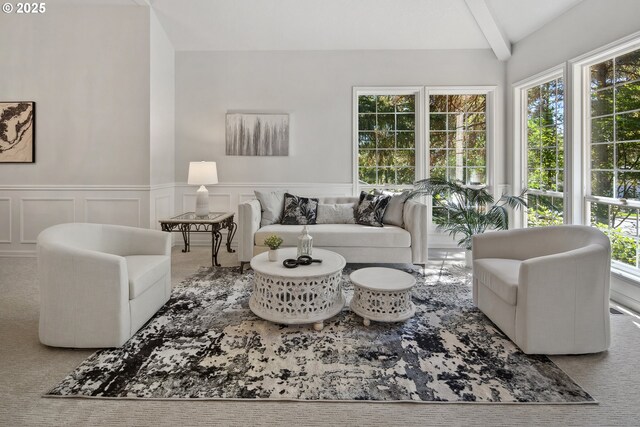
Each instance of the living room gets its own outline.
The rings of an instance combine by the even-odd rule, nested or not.
[[[62,424],[367,425],[425,424],[446,425],[633,425],[639,414],[640,270],[636,160],[639,136],[640,4],[637,0],[261,0],[76,0],[53,0],[35,3],[5,2],[0,17],[0,285],[0,399],[0,425]],[[505,293],[499,304],[483,302],[483,275],[493,272],[481,259],[518,257],[572,241],[563,231],[583,224],[593,239],[609,236],[605,270],[586,260],[578,272],[566,273],[558,255],[539,274],[555,272],[553,283],[598,281],[588,296],[538,294],[549,322],[525,340],[501,307],[537,301]],[[143,229],[123,234],[129,248],[160,237],[169,241],[163,288],[143,314],[127,314],[133,326],[110,342],[106,338],[123,318],[108,313],[109,292],[65,286],[82,276],[97,284],[104,271],[95,264],[67,262],[54,248],[61,240],[96,250],[109,238],[91,237],[96,224]],[[285,321],[269,300],[258,302],[258,286],[268,296],[275,276],[289,280],[314,268],[343,288],[328,315]],[[505,207],[506,224],[493,215],[486,234],[475,233],[473,249],[454,221],[435,178],[466,194],[480,194]],[[273,196],[281,206],[318,203],[307,231],[313,240],[311,257],[324,260],[307,266],[296,249],[305,222],[282,226],[283,207],[265,222]],[[256,129],[258,122],[280,127],[277,150],[258,153],[232,142]],[[412,193],[393,221],[379,214],[374,225],[355,224],[359,206],[384,199],[389,218],[396,195]],[[66,291],[95,301],[84,308],[85,341],[66,341],[72,327],[64,322],[78,304]],[[354,301],[374,289],[394,299],[393,323],[380,314],[380,300],[357,306]],[[291,270],[267,259],[269,236],[284,239],[274,259],[294,259]],[[563,230],[540,238],[516,234],[561,224]],[[490,240],[508,227],[521,241],[515,244]],[[560,349],[567,323],[576,346]],[[336,225],[338,211],[351,203],[350,219]],[[600,290],[599,308],[581,312]],[[183,217],[199,208],[219,215]],[[283,358],[260,361],[265,351]],[[375,190],[403,192],[380,196]],[[529,207],[517,206],[520,195]]]

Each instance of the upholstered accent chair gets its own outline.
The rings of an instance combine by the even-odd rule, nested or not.
[[[473,236],[473,300],[480,310],[486,315],[526,354],[576,354],[602,352],[610,346],[609,295],[611,257],[609,238],[594,227],[566,225],[493,232]]]
[[[37,242],[38,264],[38,277],[41,301],[39,331],[40,342],[50,346],[80,348],[119,347],[133,335],[168,301],[171,290],[171,233],[124,226],[77,223],[55,225],[40,233]]]

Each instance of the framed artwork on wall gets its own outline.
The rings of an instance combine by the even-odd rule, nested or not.
[[[289,156],[289,114],[259,114],[237,113],[226,113],[226,155],[235,156]]]
[[[0,102],[0,163],[35,163],[35,102]]]

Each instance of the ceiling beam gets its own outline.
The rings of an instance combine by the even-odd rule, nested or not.
[[[494,19],[485,1],[486,0],[465,0],[467,6],[496,56],[499,60],[504,61],[511,57],[511,44],[504,35]]]

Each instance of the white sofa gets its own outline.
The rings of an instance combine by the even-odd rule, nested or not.
[[[340,254],[350,263],[411,263],[423,266],[427,263],[427,206],[414,200],[409,200],[404,203],[403,214],[404,227],[389,225],[382,227],[367,226],[356,224],[316,224],[308,226],[314,247],[330,250]],[[264,244],[264,239],[275,233],[283,239],[283,247],[295,246],[303,226],[275,224],[261,227],[261,206],[259,200],[252,200],[239,205],[238,256],[242,266],[250,261],[254,255],[269,250]],[[358,197],[319,197],[319,204],[335,204],[358,203]]]
[[[565,225],[485,233],[473,237],[473,301],[523,352],[530,354],[577,354],[605,351],[610,346],[609,299],[610,267],[611,263],[609,238],[594,227]]]
[[[171,290],[171,238],[170,233],[138,228],[111,225],[72,223],[53,226],[40,233],[37,242],[38,264],[38,276],[41,302],[39,332],[40,342],[50,346],[80,348],[119,347],[140,329],[169,299]]]

